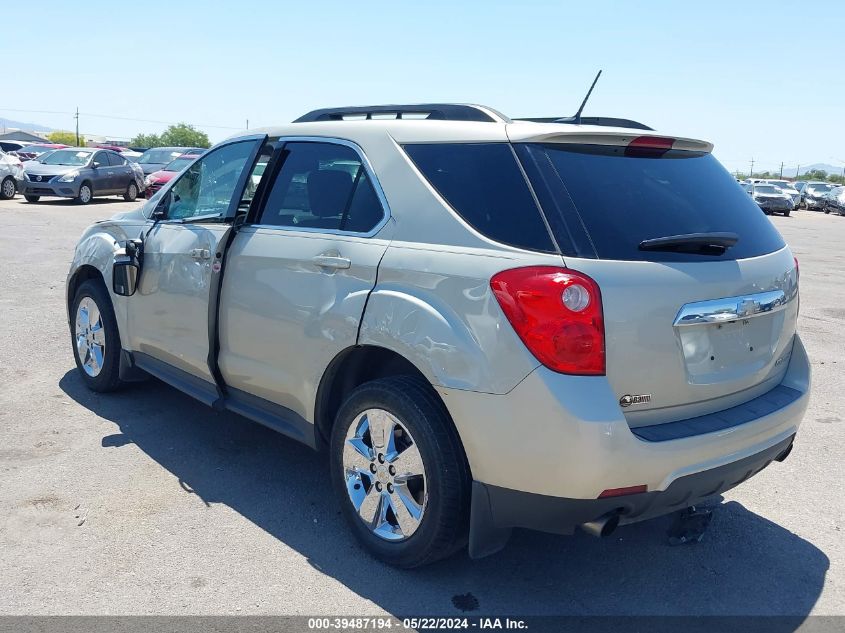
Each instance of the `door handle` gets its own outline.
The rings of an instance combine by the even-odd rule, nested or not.
[[[351,265],[351,260],[337,255],[319,255],[314,257],[312,261],[319,267],[323,268],[338,269],[348,269]]]
[[[190,250],[190,256],[195,259],[210,259],[211,255],[210,251],[207,249],[203,249],[198,248]]]

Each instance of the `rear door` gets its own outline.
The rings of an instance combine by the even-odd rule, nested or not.
[[[311,419],[317,386],[327,366],[343,350],[357,343],[358,329],[368,295],[375,285],[378,265],[388,245],[389,218],[383,194],[359,147],[343,141],[287,139],[274,162],[269,163],[263,173],[268,187],[249,224],[238,231],[228,252],[220,305],[220,370],[233,397],[242,391],[291,410],[303,418]]]
[[[778,384],[788,364],[798,312],[796,263],[779,234],[746,193],[707,151],[629,148],[631,136],[610,144],[536,143],[516,143],[515,148],[535,188],[568,267],[584,272],[600,286],[604,313],[607,376],[632,426],[672,421],[721,410],[760,395]],[[642,241],[662,237],[715,232],[736,234],[738,241],[727,249],[679,246],[644,251]]]
[[[248,203],[243,197],[252,164],[266,137],[262,135],[234,141],[217,147],[180,174],[159,204],[165,219],[150,223],[145,231],[143,268],[136,293],[128,300],[128,335],[131,349],[210,383],[214,380],[208,365],[210,326],[214,319],[214,311],[209,312],[210,299],[217,290],[217,274],[221,271],[222,244],[229,232],[238,209]]]
[[[119,193],[125,192],[130,182],[134,177],[133,173],[126,160],[115,152],[107,152],[113,175],[113,189]]]

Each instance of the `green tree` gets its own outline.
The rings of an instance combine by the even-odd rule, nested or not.
[[[47,135],[47,139],[52,143],[63,144],[73,146],[77,146],[76,134],[74,132],[57,130],[52,132]],[[86,142],[84,136],[80,135],[79,140],[79,145],[84,147]]]
[[[149,148],[154,147],[159,147],[165,145],[162,141],[160,136],[155,134],[145,134],[141,133],[131,139],[129,145],[135,147],[145,147]]]
[[[161,135],[162,145],[169,146],[198,147],[207,148],[210,144],[207,134],[186,123],[177,123],[179,124],[169,126]]]

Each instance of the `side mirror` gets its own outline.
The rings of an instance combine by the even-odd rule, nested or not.
[[[141,251],[142,245],[140,241],[133,240],[125,243],[125,247],[118,249],[115,253],[112,274],[113,291],[117,296],[133,296],[136,290],[141,268]]]
[[[112,275],[113,290],[116,295],[123,296],[131,296],[135,293],[140,270],[140,266],[136,259],[126,256],[122,256],[114,260]]]

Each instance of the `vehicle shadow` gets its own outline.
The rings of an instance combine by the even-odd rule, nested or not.
[[[130,442],[178,478],[183,488],[198,495],[206,504],[223,503],[307,558],[312,566],[393,615],[739,615],[754,614],[806,616],[821,594],[829,559],[812,544],[734,502],[720,505],[702,543],[672,547],[667,544],[668,517],[621,528],[604,541],[583,535],[564,537],[518,531],[503,553],[474,562],[465,553],[426,568],[408,571],[392,569],[370,558],[359,548],[343,521],[333,496],[328,495],[326,457],[269,430],[230,413],[216,412],[154,379],[115,394],[94,394],[86,389],[74,369],[61,378],[60,388],[75,401],[118,427],[114,433],[102,438],[102,450],[117,450]]]

